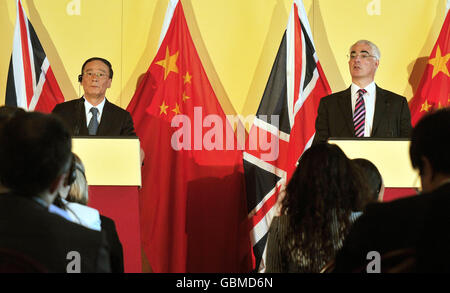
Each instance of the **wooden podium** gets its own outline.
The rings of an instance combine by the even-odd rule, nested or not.
[[[77,137],[72,139],[73,145],[73,150],[81,159],[85,167],[87,181],[89,185],[89,206],[98,209],[100,213],[114,220],[119,237],[123,247],[124,259],[124,269],[126,273],[133,273],[142,272],[141,247],[139,209],[139,198],[138,189],[141,185],[140,145],[138,137]]]
[[[407,139],[399,139],[395,138],[391,139],[363,138],[331,138],[328,142],[339,146],[350,159],[363,158],[370,160],[376,166],[380,172],[386,188],[383,201],[387,201],[415,194],[416,190],[420,185],[420,179],[417,171],[412,168],[409,156],[409,151],[410,141]]]

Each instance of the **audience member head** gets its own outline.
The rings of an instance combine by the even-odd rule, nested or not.
[[[422,188],[423,192],[429,192],[441,185],[444,180],[448,180],[450,176],[450,108],[445,108],[423,117],[414,128],[412,132],[410,148],[410,158],[414,169],[418,169],[421,180]]]
[[[0,129],[13,117],[17,114],[25,113],[25,111],[21,108],[9,106],[0,106]],[[8,191],[8,189],[4,187],[2,183],[1,182],[1,177],[0,180],[0,193],[3,193]]]
[[[353,208],[359,201],[360,194],[365,192],[366,188],[361,175],[343,152],[338,146],[326,143],[322,143],[313,146],[306,151],[299,160],[299,164],[287,186],[285,196],[282,202],[282,214],[286,214],[289,218],[288,232],[286,236],[292,244],[291,250],[297,250],[302,255],[310,259],[310,272],[319,271],[326,261],[334,257],[336,243],[340,243],[350,228],[350,221],[349,217]]]
[[[38,196],[44,199],[49,204],[52,202],[58,191],[63,185],[70,166],[71,154],[71,138],[69,133],[60,120],[56,116],[35,112],[28,112],[20,115],[16,115],[5,124],[0,132],[0,177],[3,184],[9,189],[15,193],[25,196]]]
[[[88,201],[88,184],[85,175],[85,169],[83,164],[80,158],[75,154],[73,154],[73,163],[72,161],[73,166],[71,167],[75,173],[75,179],[70,186],[70,190],[66,199],[67,201],[87,205]]]
[[[26,112],[21,108],[9,106],[0,106],[0,127],[17,114],[22,114]]]
[[[368,203],[375,202],[381,200],[384,192],[384,187],[382,177],[379,171],[375,165],[370,161],[366,159],[360,158],[351,160],[355,165],[361,172],[368,187],[368,193],[362,195],[360,207],[364,208]],[[356,211],[362,211],[360,208]]]

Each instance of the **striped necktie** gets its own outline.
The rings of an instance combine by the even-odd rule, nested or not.
[[[360,89],[356,92],[358,93],[358,97],[356,101],[355,109],[353,117],[353,119],[355,130],[355,136],[358,137],[362,137],[364,136],[365,124],[365,113],[366,113],[363,95],[368,92],[364,89]]]

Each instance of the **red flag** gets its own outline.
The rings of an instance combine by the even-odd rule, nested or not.
[[[13,50],[9,68],[7,84],[5,104],[7,105],[20,107],[30,111],[39,111],[47,113],[51,112],[56,104],[64,102],[64,98],[50,66],[49,62],[31,23],[28,19],[23,8],[20,0],[17,0],[17,16],[13,44]]]
[[[449,35],[450,37],[450,31],[449,27],[450,23],[450,17],[447,9],[447,14],[442,28],[437,41],[430,55],[427,65],[414,97],[410,102],[410,106],[412,125],[414,126],[420,119],[423,115],[436,109],[450,106],[450,76],[449,72],[450,48]]]
[[[245,272],[251,270],[250,243],[248,232],[242,160],[242,151],[236,150],[236,146],[231,147],[230,140],[236,142],[234,133],[214,93],[200,60],[188,29],[181,2],[171,1],[166,18],[167,30],[155,58],[142,80],[127,109],[131,114],[145,154],[144,165],[142,169],[141,210],[141,231],[144,251],[154,272]]]
[[[247,192],[247,205],[252,227],[251,236],[255,261],[255,268],[260,272],[265,272],[265,251],[267,235],[272,219],[275,214],[278,196],[294,172],[298,160],[304,151],[311,145],[315,132],[315,122],[320,99],[331,93],[331,91],[317,56],[307,16],[302,1],[294,0],[291,11],[286,32],[283,38],[258,110],[256,119],[250,131],[248,146],[244,155],[244,163]],[[252,143],[258,135],[267,135],[272,143],[273,148],[251,148]],[[269,155],[267,149],[271,151]]]

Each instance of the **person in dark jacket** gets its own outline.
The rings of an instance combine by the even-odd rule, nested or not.
[[[363,214],[355,223],[336,258],[335,272],[364,272],[368,271],[387,272],[399,271],[404,272],[450,272],[450,251],[448,247],[450,240],[449,226],[450,220],[450,161],[450,109],[446,108],[425,116],[418,123],[412,131],[410,150],[410,157],[413,167],[418,170],[421,181],[422,191],[420,195],[405,198],[386,203],[369,204]],[[368,253],[379,254],[377,265],[373,256],[368,257]],[[391,261],[393,255],[397,255],[395,263]]]
[[[1,261],[17,255],[16,261],[27,259],[42,268],[42,272],[110,272],[109,249],[104,233],[90,230],[49,212],[49,208],[60,190],[64,188],[67,183],[72,156],[70,133],[56,116],[35,112],[17,113],[0,128],[0,182],[7,189],[6,193],[0,195],[0,250],[9,252],[8,256],[0,258]]]

